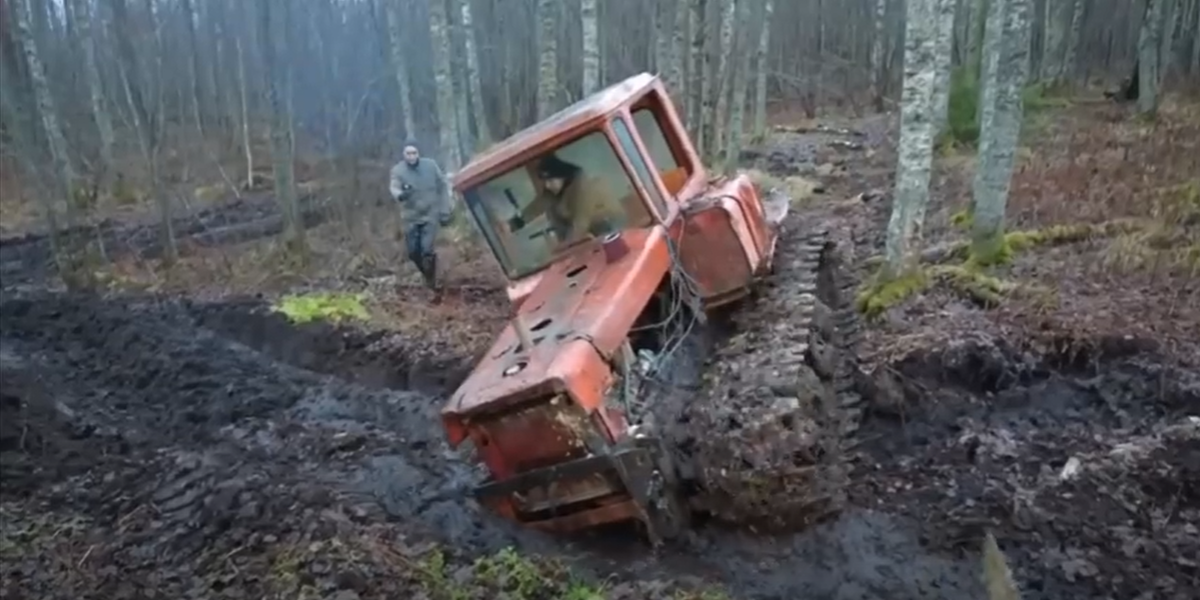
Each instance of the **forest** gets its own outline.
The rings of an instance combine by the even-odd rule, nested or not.
[[[0,596],[16,598],[594,599],[921,598],[1193,598],[1200,594],[1200,214],[1200,0],[0,0]],[[754,381],[810,333],[803,318],[782,311],[813,296],[786,269],[813,230],[838,249],[847,274],[844,307],[830,305],[853,373],[854,438],[838,448],[846,463],[844,505],[819,522],[770,530],[708,510],[682,538],[656,549],[626,530],[565,537],[514,526],[462,492],[483,475],[477,459],[448,445],[440,411],[522,326],[512,284],[458,193],[437,242],[443,289],[431,294],[406,256],[404,220],[389,189],[389,173],[410,143],[454,178],[476,160],[573,105],[645,72],[661,81],[712,186],[744,176],[761,199],[786,199],[775,273],[709,333],[717,349],[694,359],[709,373],[703,383],[677,385],[697,407],[712,381]],[[691,436],[793,443],[798,434],[740,424],[759,412],[740,391],[724,407],[671,423]]]

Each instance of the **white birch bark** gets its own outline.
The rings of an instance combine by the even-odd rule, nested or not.
[[[680,114],[686,114],[685,106],[689,88],[686,78],[687,74],[687,34],[689,18],[688,0],[676,0],[673,15],[671,63],[669,69],[672,88],[672,95],[676,101],[676,105],[680,110]]]
[[[485,147],[491,143],[492,137],[488,116],[485,110],[483,100],[482,83],[480,77],[477,37],[473,22],[470,0],[456,0],[459,4],[462,25],[464,33],[466,61],[465,62],[466,76],[471,98],[471,105],[475,120],[480,144]]]
[[[691,43],[691,50],[688,54],[691,60],[689,90],[690,97],[688,105],[687,125],[691,130],[694,146],[698,155],[703,156],[707,141],[704,135],[704,111],[708,96],[708,81],[707,28],[705,20],[707,5],[707,0],[688,0],[689,19],[692,36]]]
[[[937,0],[934,26],[936,31],[934,94],[933,105],[935,124],[934,134],[935,138],[943,131],[947,123],[947,113],[951,79],[955,13],[957,8],[954,0]]]
[[[100,138],[100,150],[101,158],[106,168],[111,168],[113,164],[114,129],[111,116],[104,96],[102,82],[96,55],[96,41],[91,21],[92,17],[85,0],[71,0],[76,18],[75,24],[83,52],[83,70],[90,97],[92,113]]]
[[[988,83],[981,102],[982,124],[978,164],[973,187],[972,256],[985,265],[1003,259],[1005,250],[1003,240],[1006,207],[1015,157],[1023,116],[1022,90],[1028,79],[1031,0],[992,0],[1001,6],[991,14],[987,29],[996,33],[988,37],[991,44],[985,47],[985,66],[983,76]]]
[[[885,278],[897,277],[912,267],[921,240],[922,220],[928,201],[935,124],[934,89],[936,75],[937,19],[938,0],[907,0],[905,26],[904,76],[901,103],[901,120],[897,170],[893,204],[885,244]]]
[[[715,110],[710,113],[711,122],[710,131],[709,159],[714,162],[719,161],[722,155],[725,141],[725,126],[728,115],[730,87],[730,68],[733,37],[734,17],[738,0],[721,0],[720,13],[720,31],[719,46],[715,49],[717,62],[713,89]]]
[[[441,156],[441,168],[448,173],[456,171],[461,165],[461,152],[459,131],[458,104],[453,87],[451,61],[451,50],[452,46],[449,29],[449,22],[445,0],[432,0],[429,4],[429,23],[432,43],[433,65],[436,90]]]
[[[875,0],[874,11],[874,26],[870,61],[871,65],[872,96],[877,111],[882,112],[884,108],[884,95],[886,87],[885,79],[887,70],[885,63],[887,54],[885,50],[885,44],[888,38],[887,33],[887,12],[888,0]]]
[[[401,25],[400,0],[384,0],[384,8],[386,17],[388,34],[388,43],[401,108],[406,136],[415,137],[416,133],[415,118],[410,92],[410,79],[403,46],[403,33]]]
[[[769,40],[774,9],[774,0],[764,0],[763,13],[763,22],[756,52],[755,92],[753,135],[754,139],[762,139],[766,134],[767,90],[768,74],[768,60]],[[879,3],[884,5],[885,0],[878,0]]]
[[[586,96],[596,92],[600,89],[600,70],[601,56],[599,34],[599,19],[597,7],[597,0],[581,0],[581,18],[583,45],[582,50],[583,72],[583,95]]]
[[[738,36],[742,40],[737,44],[738,54],[729,60],[732,70],[732,89],[729,121],[725,144],[724,171],[731,175],[736,169],[741,149],[741,141],[744,134],[745,110],[748,92],[750,61],[752,54],[752,48],[756,48],[756,44],[752,45],[754,31],[751,27],[749,4],[748,0],[741,0],[737,5],[736,11],[730,16],[738,23]],[[762,28],[766,28],[767,24],[764,20]]]
[[[537,9],[537,45],[538,57],[537,114],[539,119],[543,119],[556,112],[558,84],[557,79],[557,23],[556,14],[558,6],[557,0],[538,0]]]

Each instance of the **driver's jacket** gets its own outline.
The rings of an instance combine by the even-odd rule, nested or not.
[[[588,233],[600,236],[621,225],[624,219],[605,181],[595,177],[580,176],[571,180],[558,196],[543,190],[534,200],[521,211],[521,218],[526,221],[545,213],[557,238],[562,242],[573,241]]]

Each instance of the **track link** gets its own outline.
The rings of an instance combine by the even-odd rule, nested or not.
[[[705,372],[703,386],[694,404],[686,409],[690,431],[697,432],[686,451],[699,492],[692,498],[696,508],[723,521],[766,528],[803,527],[843,508],[850,467],[848,457],[862,412],[855,384],[859,333],[857,315],[850,300],[853,284],[844,268],[839,249],[824,230],[800,235],[780,245],[774,272],[761,286],[754,297],[733,316],[736,333],[717,348]]]

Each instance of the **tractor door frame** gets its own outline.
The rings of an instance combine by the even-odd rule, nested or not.
[[[681,213],[683,200],[698,192],[705,185],[705,171],[661,82],[657,81],[641,96],[633,99],[610,115],[605,126],[614,145],[619,148],[622,162],[632,180],[636,183],[653,215],[665,226],[670,226]],[[678,169],[684,170],[684,180],[673,190],[667,186],[663,171],[655,161],[633,114],[648,109]],[[631,147],[622,141],[618,127],[625,128],[631,143]],[[648,172],[639,172],[638,159]]]

